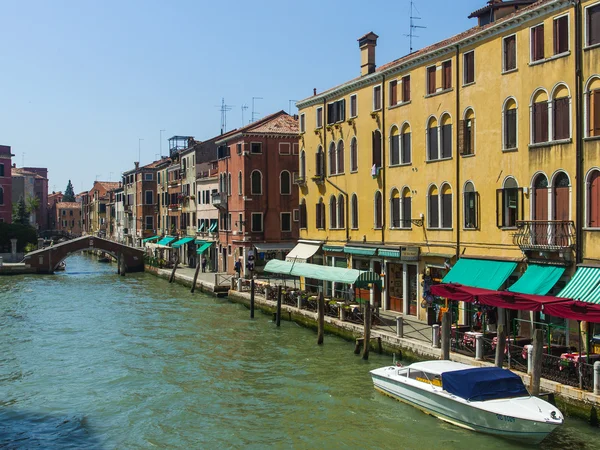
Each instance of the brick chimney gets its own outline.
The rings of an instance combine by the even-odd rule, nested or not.
[[[374,32],[370,32],[358,39],[360,51],[361,51],[361,76],[363,76],[374,72],[376,67],[375,62],[375,48],[377,44],[378,37]]]
[[[139,169],[139,164],[141,163],[137,162],[134,162],[135,168],[136,170]]]

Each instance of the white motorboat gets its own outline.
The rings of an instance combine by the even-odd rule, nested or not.
[[[391,366],[372,370],[371,373],[375,388],[385,394],[416,407],[427,413],[463,428],[533,443],[539,443],[558,426],[562,424],[564,419],[560,411],[549,403],[528,393],[520,377],[508,370],[495,367],[475,367],[460,363],[448,361],[429,361],[412,364],[406,367]]]

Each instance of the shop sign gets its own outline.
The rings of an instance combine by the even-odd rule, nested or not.
[[[403,261],[418,261],[419,259],[420,251],[420,247],[401,247],[401,255],[400,259]]]

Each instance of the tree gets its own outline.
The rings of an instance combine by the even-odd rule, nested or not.
[[[71,184],[71,180],[69,180],[62,199],[63,202],[74,202],[76,201],[72,183]]]
[[[28,196],[27,199],[26,205],[27,211],[30,215],[36,212],[40,206],[41,202],[39,198],[36,196]]]
[[[12,219],[13,223],[24,225],[29,225],[30,212],[28,212],[24,198],[21,196],[19,199],[19,201],[13,204],[13,212]]]

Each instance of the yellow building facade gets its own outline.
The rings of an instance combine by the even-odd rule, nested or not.
[[[382,292],[370,292],[370,299],[380,307],[425,319],[428,311],[428,286],[440,280],[461,257],[519,263],[510,281],[515,281],[531,263],[567,267],[557,287],[567,282],[577,263],[598,263],[600,256],[599,194],[600,140],[600,1],[548,0],[515,7],[506,2],[488,5],[471,15],[480,23],[472,29],[380,67],[375,68],[375,49],[378,36],[371,32],[359,39],[362,76],[298,102],[301,126],[300,163],[301,239],[322,242],[322,263],[378,271],[384,279]]]

